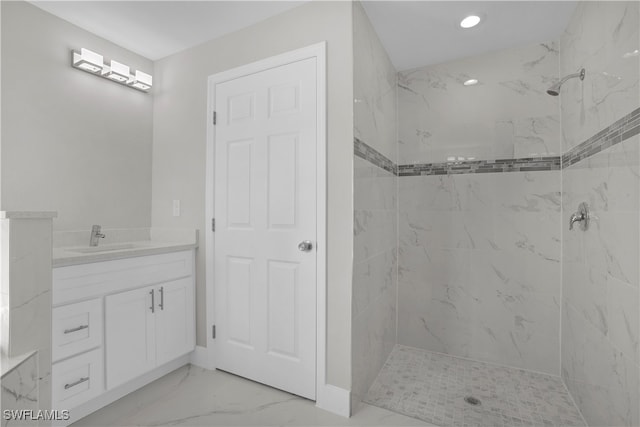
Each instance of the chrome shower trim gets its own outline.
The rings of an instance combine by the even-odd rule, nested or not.
[[[583,67],[579,72],[572,74],[566,76],[556,83],[550,87],[547,91],[548,94],[552,96],[559,96],[561,86],[569,79],[579,77],[581,81],[584,80],[585,75],[586,71]]]

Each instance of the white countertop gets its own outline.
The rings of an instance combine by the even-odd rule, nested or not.
[[[132,233],[123,232],[123,230],[115,230],[103,229],[107,237],[117,235],[117,239],[111,239],[104,243],[100,241],[97,247],[90,247],[86,245],[64,246],[58,247],[54,245],[52,267],[58,267],[90,263],[165,253],[198,248],[198,241],[197,230],[180,230],[150,229],[146,234],[150,237],[140,240],[140,232]],[[127,233],[131,236],[135,235],[136,239],[132,240],[126,238]],[[69,240],[69,236],[61,236],[59,240]]]
[[[57,212],[51,211],[0,211],[0,219],[40,219],[57,218]]]

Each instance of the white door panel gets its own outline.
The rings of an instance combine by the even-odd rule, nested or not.
[[[311,58],[217,84],[214,89],[217,123],[215,130],[215,288],[217,337],[216,342],[217,364],[219,368],[315,400],[316,338],[316,119],[316,58]],[[298,251],[298,244],[305,240],[312,241],[314,248],[307,252]]]

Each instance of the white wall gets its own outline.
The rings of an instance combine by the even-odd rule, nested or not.
[[[208,42],[156,62],[154,73],[154,115],[152,224],[156,227],[181,227],[198,228],[203,238],[210,219],[205,217],[205,156],[207,113],[207,76],[271,56],[326,40],[328,47],[328,249],[328,323],[327,378],[329,383],[348,389],[350,385],[351,306],[351,281],[353,237],[352,197],[353,159],[352,63],[351,4],[347,2],[311,2],[232,34]],[[208,327],[205,323],[206,301],[204,276],[205,244],[202,238],[197,257],[197,344],[205,346]],[[172,202],[175,198],[181,200],[181,217],[172,217]]]
[[[2,2],[2,110],[1,206],[3,210],[27,210],[58,211],[59,215],[54,224],[55,230],[88,229],[93,223],[112,228],[150,227],[151,196],[152,96],[76,70],[70,66],[70,49],[87,48],[146,72],[152,72],[152,62],[24,2]]]

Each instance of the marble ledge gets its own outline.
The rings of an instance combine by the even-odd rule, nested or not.
[[[54,232],[54,241],[52,267],[59,267],[99,262],[167,253],[198,248],[199,242],[197,230],[171,229],[146,229],[116,230],[102,229],[107,236],[112,236],[111,240],[104,242],[100,241],[98,247],[91,248],[86,244],[68,245],[60,245],[61,242],[71,242],[77,238],[73,234],[85,235],[85,232]]]
[[[58,216],[57,212],[53,211],[0,211],[0,219],[42,219],[55,218]]]
[[[34,350],[17,356],[9,357],[4,354],[0,355],[0,378],[2,378],[6,375],[10,373],[13,369],[21,365],[24,361],[28,360],[32,356],[38,352]]]

